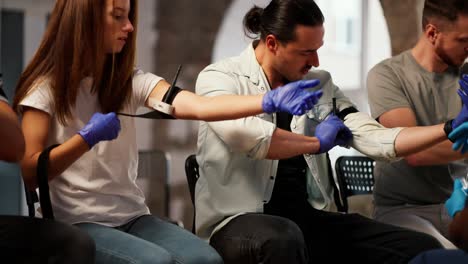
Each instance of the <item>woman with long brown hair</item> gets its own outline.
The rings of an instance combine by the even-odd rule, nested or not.
[[[35,173],[38,156],[45,147],[54,144],[62,144],[51,151],[48,171],[52,202],[55,216],[58,220],[75,225],[89,233],[96,243],[98,263],[222,263],[221,259],[209,245],[189,232],[152,216],[144,202],[144,196],[135,183],[137,172],[137,152],[135,124],[132,118],[126,117],[118,118],[115,112],[135,113],[139,106],[152,106],[151,101],[161,101],[170,85],[160,77],[134,69],[137,8],[137,0],[57,0],[44,38],[34,57],[21,76],[14,101],[15,108],[23,114],[22,125],[25,137],[26,149],[21,164],[24,179],[30,189],[35,187]],[[318,80],[291,83],[267,93],[251,96],[237,96],[226,94],[216,94],[211,98],[199,96],[179,89],[173,102],[175,118],[213,120],[233,119],[268,112],[285,111],[295,114],[302,114],[316,103],[321,94],[309,92],[303,89],[317,85]]]

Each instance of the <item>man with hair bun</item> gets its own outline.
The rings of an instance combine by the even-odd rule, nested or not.
[[[199,75],[196,86],[196,93],[206,96],[262,94],[292,81],[316,79],[321,83],[310,90],[322,89],[323,95],[312,110],[303,115],[292,115],[284,113],[258,115],[253,117],[221,122],[200,122],[197,157],[200,175],[195,191],[196,227],[197,235],[209,241],[227,263],[336,263],[343,260],[354,263],[406,263],[420,252],[442,246],[437,240],[429,235],[378,222],[356,214],[342,214],[333,212],[333,201],[337,192],[326,152],[336,145],[348,145],[375,159],[394,160],[446,140],[447,136],[441,124],[426,127],[396,128],[385,128],[367,114],[359,112],[332,81],[330,74],[326,71],[310,69],[319,66],[318,49],[323,45],[324,27],[324,16],[313,0],[273,0],[265,8],[253,7],[244,17],[245,32],[256,38],[239,56],[226,59],[208,66]],[[468,113],[461,110],[454,127],[467,120]],[[336,109],[331,102],[336,100]]]

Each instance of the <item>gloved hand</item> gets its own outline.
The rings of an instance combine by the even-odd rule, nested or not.
[[[112,112],[107,114],[95,113],[91,118],[89,122],[78,132],[89,146],[90,149],[96,144],[101,141],[106,141],[115,139],[118,135],[121,128],[120,121],[114,112]]]
[[[463,103],[462,109],[455,119],[452,122],[452,129],[455,129],[463,123],[467,121],[468,121],[468,75],[464,74],[460,80],[459,79],[460,88],[457,92],[461,99]]]
[[[452,149],[455,151],[461,150],[462,155],[468,151],[468,122],[464,122],[450,133],[448,138],[453,142]]]
[[[318,153],[323,153],[327,152],[332,148],[337,145],[344,145],[348,143],[352,138],[352,133],[337,116],[332,115],[324,121],[317,126],[315,131],[315,135],[319,140],[320,144],[320,148]]]
[[[277,88],[265,94],[263,98],[262,105],[263,111],[270,114],[274,112],[287,112],[294,115],[302,115],[308,110],[312,109],[319,100],[323,93],[321,90],[313,92],[305,91],[304,89],[315,87],[321,82],[315,79],[313,80],[304,80],[293,82]]]
[[[454,186],[452,194],[449,199],[445,202],[445,206],[450,216],[453,218],[456,213],[464,209],[467,196],[467,189],[464,189],[462,184],[461,179],[457,178],[454,182]]]

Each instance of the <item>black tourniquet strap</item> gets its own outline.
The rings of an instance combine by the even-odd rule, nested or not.
[[[39,190],[39,200],[41,207],[43,218],[50,219],[54,219],[54,216],[51,204],[50,196],[49,192],[48,175],[48,167],[49,155],[52,149],[59,146],[59,144],[57,144],[49,147],[44,150],[40,155],[38,159],[37,168],[37,178]]]

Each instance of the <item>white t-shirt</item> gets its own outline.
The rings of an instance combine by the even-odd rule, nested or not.
[[[138,160],[138,154],[136,140],[136,131],[134,118],[118,116],[121,122],[121,130],[116,140],[99,142],[60,175],[50,181],[50,194],[55,217],[61,221],[72,224],[83,222],[90,222],[110,226],[119,226],[139,216],[149,213],[142,191],[138,188],[136,183]],[[47,113],[52,117],[48,135],[47,146],[64,143],[85,126],[95,112],[101,112],[96,95],[90,93],[92,78],[86,78],[81,82],[75,106],[72,110],[73,117],[64,127],[58,120],[54,112],[51,91],[47,81],[43,81],[35,87],[19,105],[26,106],[41,110]],[[121,111],[126,113],[133,114],[144,104],[153,89],[162,78],[152,74],[136,70],[133,77],[133,92],[131,102]]]

